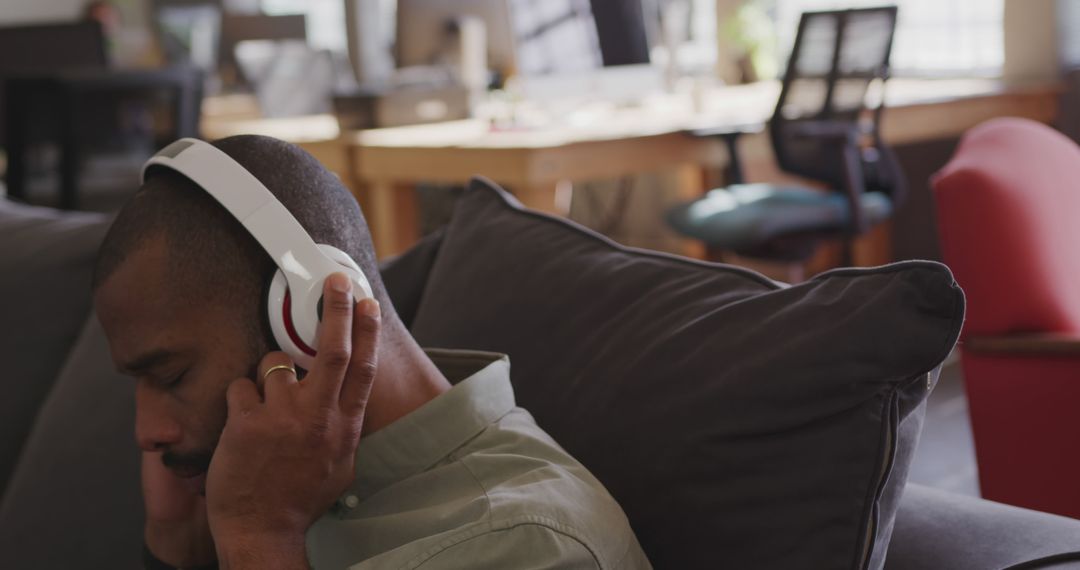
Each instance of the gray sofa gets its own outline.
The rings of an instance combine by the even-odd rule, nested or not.
[[[5,363],[0,418],[0,568],[138,568],[142,520],[138,481],[138,453],[132,438],[133,400],[131,381],[114,373],[103,336],[90,312],[89,282],[94,253],[108,223],[107,217],[91,214],[70,214],[0,202],[0,357]],[[868,564],[894,569],[1080,568],[1080,521],[954,495],[914,485],[903,487],[890,539]],[[441,255],[442,236],[436,235],[384,268],[384,276],[400,314],[408,324],[416,319],[425,298],[427,278]],[[558,434],[561,443],[574,451],[574,435]],[[559,420],[533,411],[542,426]],[[822,568],[814,559],[803,558],[800,567]],[[724,567],[723,560],[714,560],[699,567]],[[519,400],[529,393],[520,388]],[[918,437],[906,440],[913,447]]]

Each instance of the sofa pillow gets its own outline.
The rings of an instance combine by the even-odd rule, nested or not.
[[[442,240],[442,231],[439,230],[425,237],[417,244],[404,253],[380,263],[381,278],[398,316],[408,328],[414,318],[424,291],[429,273],[437,256]]]
[[[423,346],[501,351],[510,355],[518,404],[532,412],[539,424],[597,476],[624,508],[648,556],[657,568],[881,568],[920,425],[923,405],[938,368],[957,340],[963,317],[964,298],[946,267],[933,262],[906,262],[878,268],[835,270],[788,288],[747,270],[621,247],[571,222],[526,210],[490,182],[477,179],[461,199],[445,234],[411,330]]]
[[[102,214],[66,212],[12,203],[0,197],[0,282],[0,361],[4,366],[4,374],[0,379],[0,472],[0,498],[37,411],[48,392],[89,311],[91,273],[97,249],[108,226],[108,218]]]

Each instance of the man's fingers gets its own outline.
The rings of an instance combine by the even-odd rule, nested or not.
[[[322,317],[320,325],[317,352],[314,364],[306,381],[316,384],[313,388],[322,402],[329,404],[336,403],[351,356],[351,329],[354,299],[351,292],[352,284],[348,277],[341,273],[334,273],[327,278],[324,284]]]
[[[377,359],[379,335],[381,326],[380,307],[377,301],[365,298],[357,304],[352,326],[352,356],[341,393],[341,406],[346,413],[361,418],[367,404],[377,369]]]
[[[226,395],[229,418],[240,417],[246,416],[256,410],[261,403],[261,398],[255,383],[249,379],[245,378],[239,378],[231,382],[227,390]]]
[[[288,355],[282,352],[272,352],[264,355],[257,368],[257,383],[259,390],[263,395],[264,400],[268,401],[284,389],[297,383],[297,380],[294,363]]]

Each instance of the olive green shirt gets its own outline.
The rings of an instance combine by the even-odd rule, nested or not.
[[[333,508],[307,531],[307,551],[313,569],[493,569],[633,569],[651,568],[622,511],[599,481],[540,429],[528,412],[516,406],[509,378],[509,359],[505,356],[481,352],[430,350],[428,354],[454,387],[398,421],[362,439],[357,451],[355,481]]]

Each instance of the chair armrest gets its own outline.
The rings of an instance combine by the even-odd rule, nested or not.
[[[968,337],[964,342],[962,346],[969,351],[982,354],[1013,355],[1047,355],[1080,356],[1080,337],[1061,334],[1018,334],[1014,335]]]
[[[693,129],[687,132],[692,136],[705,138],[720,137],[726,138],[759,133],[763,132],[765,125],[759,122],[730,125],[723,125]]]

